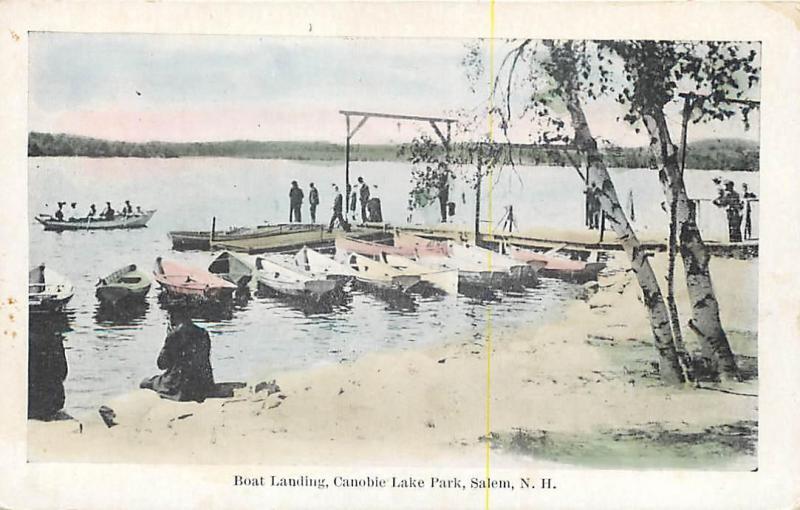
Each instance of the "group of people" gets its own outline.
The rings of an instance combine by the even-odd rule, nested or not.
[[[719,177],[712,180],[718,187],[718,196],[713,200],[713,204],[721,208],[725,209],[728,223],[729,237],[729,242],[740,242],[744,239],[748,240],[752,238],[752,209],[751,202],[757,198],[756,194],[750,191],[746,183],[742,183],[742,195],[734,189],[734,184],[731,180],[722,181]],[[744,230],[742,233],[742,221],[744,218]]]
[[[112,220],[118,217],[128,217],[141,215],[144,213],[139,205],[134,209],[129,200],[125,200],[119,212],[115,211],[110,202],[106,202],[106,207],[98,214],[95,204],[91,204],[87,213],[83,216],[78,212],[77,203],[75,202],[70,203],[70,208],[67,212],[63,209],[67,202],[58,202],[56,211],[52,217],[59,221],[65,221],[65,217],[70,221],[78,221],[86,219],[91,219]]]
[[[358,177],[357,194],[348,183],[346,192],[349,197],[349,211],[345,210],[343,197],[337,185],[333,185],[334,197],[332,209],[332,215],[329,225],[328,232],[332,231],[337,222],[344,230],[349,231],[350,227],[347,219],[348,213],[352,221],[357,221],[356,212],[356,204],[360,202],[361,222],[383,222],[380,199],[372,194],[369,186],[362,177]],[[289,193],[289,222],[302,223],[302,206],[305,195],[297,181],[292,181]],[[312,223],[317,223],[316,212],[320,203],[319,192],[312,181],[309,185],[308,199],[309,203],[309,211]],[[377,185],[372,187],[377,190]]]
[[[600,190],[593,181],[590,186],[587,186],[583,193],[586,195],[585,207],[586,209],[585,214],[587,227],[591,230],[598,229],[600,228],[601,209],[600,194]]]

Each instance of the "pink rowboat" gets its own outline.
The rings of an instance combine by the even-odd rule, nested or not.
[[[413,257],[416,256],[422,257],[433,256],[442,256],[446,257],[450,256],[450,252],[447,241],[432,240],[410,234],[402,233],[397,232],[394,238],[394,245],[400,252],[396,255],[409,256]]]
[[[505,248],[508,255],[517,260],[523,261],[529,264],[546,264],[539,270],[542,275],[582,282],[596,280],[599,272],[606,267],[604,263],[597,262],[593,263],[582,261],[541,253],[511,245],[507,245]]]
[[[162,260],[159,256],[156,260],[156,268],[154,272],[154,278],[164,292],[174,297],[181,297],[200,300],[223,300],[231,297],[237,286],[203,269],[185,265],[171,260]]]
[[[414,249],[408,248],[400,247],[359,240],[343,237],[336,237],[335,242],[336,250],[351,253],[356,253],[373,257],[380,257],[385,254],[404,256],[414,256]]]

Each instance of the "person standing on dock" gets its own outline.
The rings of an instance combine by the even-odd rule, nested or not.
[[[316,210],[319,203],[319,195],[318,191],[313,182],[310,185],[309,196],[310,214],[312,223],[316,223]]]
[[[304,196],[303,192],[299,187],[297,181],[292,181],[289,194],[290,200],[290,208],[289,223],[295,221],[299,223],[301,222],[301,207]]]
[[[156,391],[161,397],[179,401],[192,401],[203,402],[210,394],[215,386],[210,358],[210,340],[207,331],[193,323],[186,309],[177,307],[170,311],[170,322],[164,344],[157,359],[158,368],[165,371],[161,374],[144,380],[140,384],[141,388]]]
[[[359,198],[361,209],[361,219],[362,223],[367,223],[367,204],[370,198],[370,192],[368,184],[364,181],[363,177],[358,177],[359,189]]]
[[[752,224],[751,215],[752,211],[751,206],[751,201],[757,198],[756,194],[750,191],[747,184],[743,183],[743,198],[745,205],[745,215],[744,238],[746,240],[752,239]]]
[[[328,233],[332,233],[335,222],[338,221],[340,226],[346,231],[349,231],[349,227],[343,215],[343,197],[339,190],[338,186],[333,185],[335,196],[333,206],[333,213],[329,224]]]
[[[724,186],[724,190],[720,190],[720,195],[712,203],[721,208],[725,208],[728,222],[729,234],[729,242],[742,242],[741,227],[742,220],[741,211],[743,207],[738,193],[734,189],[733,181],[725,181]]]

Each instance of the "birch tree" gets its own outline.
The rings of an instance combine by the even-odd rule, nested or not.
[[[524,88],[525,92],[521,116],[533,117],[538,133],[535,140],[541,143],[570,142],[586,157],[589,183],[598,187],[601,207],[607,218],[607,223],[617,236],[627,256],[642,292],[643,302],[647,312],[658,357],[659,374],[663,383],[677,385],[685,381],[673,339],[669,316],[657,278],[641,245],[621,205],[615,188],[584,111],[584,101],[597,97],[598,93],[590,80],[591,72],[585,42],[535,41],[527,40],[520,43],[502,59],[493,87],[501,92],[501,100],[493,113],[499,115],[501,128],[507,135],[512,119],[513,92],[518,88]],[[573,134],[570,140],[565,120],[554,112],[565,108]],[[518,70],[522,63],[525,71]]]
[[[719,315],[719,306],[714,292],[709,264],[710,256],[697,225],[695,212],[687,195],[677,148],[673,142],[665,110],[670,102],[679,98],[681,92],[693,102],[693,109],[698,113],[693,122],[729,119],[739,113],[747,125],[753,104],[742,100],[744,94],[759,83],[756,47],[747,43],[650,41],[617,41],[600,43],[600,48],[620,57],[623,61],[626,86],[617,91],[617,101],[629,107],[626,119],[632,124],[643,123],[650,139],[650,149],[659,166],[659,177],[667,202],[675,204],[677,233],[692,312],[689,327],[697,336],[701,349],[701,360],[708,377],[737,378],[736,363]]]

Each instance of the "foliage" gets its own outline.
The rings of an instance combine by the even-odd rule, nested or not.
[[[211,142],[184,144],[158,142],[136,143],[111,141],[67,135],[32,132],[29,137],[29,157],[52,156],[171,158],[178,157],[228,157],[266,159],[284,159],[314,161],[344,161],[344,146],[320,142],[267,142],[253,141]],[[757,171],[759,167],[759,148],[757,142],[735,139],[712,139],[689,143],[687,154],[687,168],[696,169]],[[505,145],[504,163],[515,162],[520,165],[539,166],[570,166],[568,156],[575,152],[542,147],[534,148],[525,146]],[[351,145],[351,158],[355,161],[408,161],[412,150],[413,142],[402,145]],[[610,167],[625,168],[649,168],[649,156],[647,147],[609,147],[604,152]],[[451,149],[454,162],[469,161],[467,146],[455,142]],[[444,156],[442,144],[434,144],[428,149],[433,163]],[[425,152],[421,146],[416,152]]]
[[[695,109],[698,113],[693,122],[729,119],[740,112],[745,125],[749,127],[749,116],[755,106],[752,102],[738,102],[746,99],[746,94],[757,87],[760,81],[757,43],[714,41],[606,41],[597,43],[597,56],[608,55],[606,61],[616,55],[622,59],[625,82],[625,86],[615,91],[617,101],[630,107],[625,119],[633,124],[645,113],[661,110],[682,92],[696,97]]]

